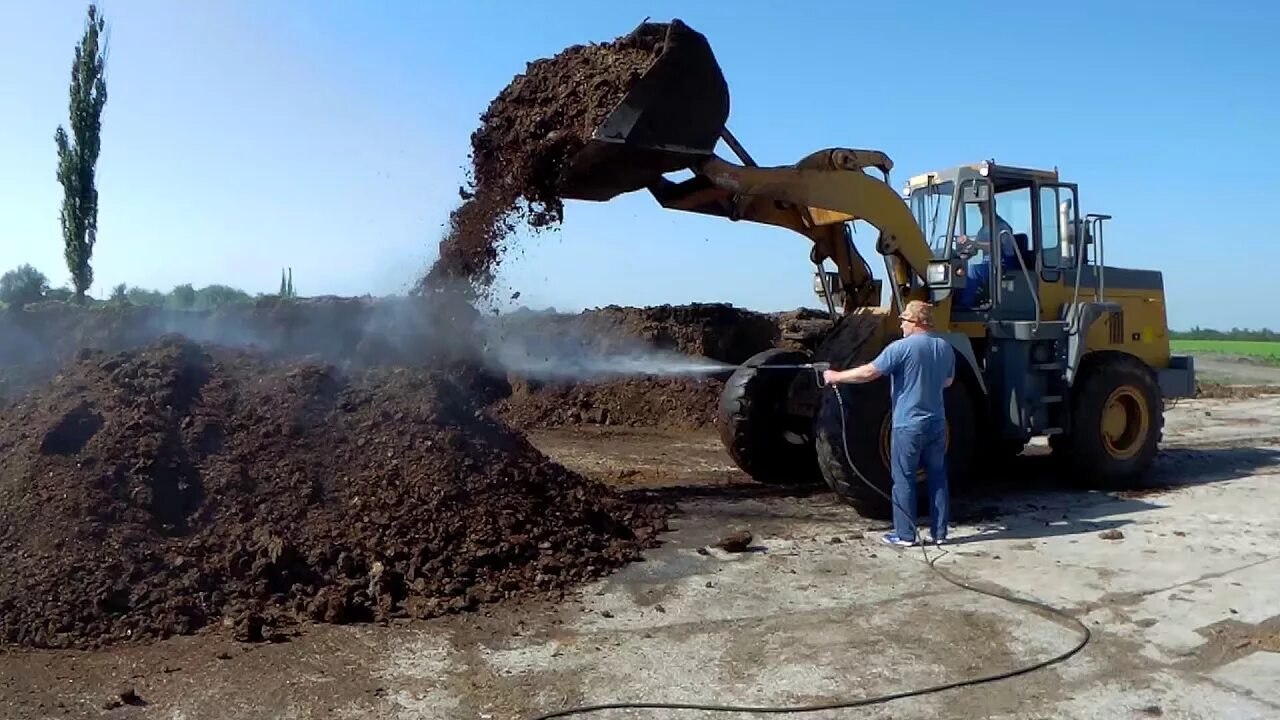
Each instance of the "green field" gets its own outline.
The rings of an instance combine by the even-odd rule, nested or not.
[[[1171,340],[1173,352],[1190,353],[1215,353],[1229,355],[1246,356],[1270,364],[1280,365],[1280,342],[1221,340]]]

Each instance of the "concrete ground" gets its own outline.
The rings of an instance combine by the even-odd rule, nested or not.
[[[1077,641],[1074,630],[1031,609],[958,589],[931,573],[917,549],[891,549],[875,540],[884,527],[861,519],[826,492],[786,493],[742,482],[711,435],[680,437],[633,431],[561,431],[536,435],[539,445],[566,463],[598,477],[642,483],[684,508],[663,548],[562,603],[490,608],[472,615],[385,627],[314,627],[284,644],[245,646],[210,638],[189,638],[101,653],[12,653],[0,656],[0,717],[285,718],[525,718],[575,704],[632,700],[746,704],[797,704],[888,693],[1001,671],[1067,650]],[[1082,618],[1094,635],[1088,647],[1062,664],[1016,678],[867,708],[800,715],[806,718],[1280,718],[1280,437],[1280,396],[1238,401],[1183,401],[1169,411],[1165,449],[1149,487],[1110,493],[1076,489],[1054,479],[1052,463],[1037,446],[988,491],[956,499],[955,541],[937,565],[962,578],[1043,600]],[[586,718],[751,717],[743,714],[610,710]],[[732,555],[712,546],[718,536],[743,527],[755,536],[749,551]],[[125,685],[148,704],[102,711],[102,703]]]

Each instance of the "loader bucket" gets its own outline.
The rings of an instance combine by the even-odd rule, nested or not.
[[[690,167],[712,155],[730,110],[726,81],[705,37],[677,19],[661,26],[666,30],[659,55],[588,140],[586,146],[571,158],[562,175],[561,193],[564,198],[602,201],[648,186],[666,173]],[[632,33],[653,32],[653,26],[642,25]]]

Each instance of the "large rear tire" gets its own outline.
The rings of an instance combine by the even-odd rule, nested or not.
[[[819,467],[828,486],[862,516],[880,520],[892,518],[892,504],[880,493],[891,494],[892,474],[890,467],[892,413],[888,378],[882,378],[867,384],[834,386],[841,394],[845,416],[845,438],[841,438],[841,406],[830,387],[823,394],[822,404],[814,428],[816,453]],[[947,421],[947,459],[949,488],[959,487],[968,479],[973,469],[976,428],[976,419],[971,391],[960,381],[945,390],[944,399]],[[928,507],[922,472],[917,477],[918,514]],[[850,466],[850,458],[859,472],[877,489],[868,486]],[[848,459],[845,455],[844,442],[848,443]]]
[[[812,361],[805,352],[774,348],[757,353],[735,370],[726,383],[721,395],[718,428],[722,443],[737,466],[758,482],[771,485],[804,485],[821,482],[807,418],[794,416],[788,412],[787,401],[793,382],[800,373],[811,373],[807,370],[759,370],[760,365],[804,364]]]
[[[1157,454],[1163,426],[1162,400],[1158,385],[1150,370],[1139,360],[1129,355],[1108,353],[1086,363],[1071,391],[1071,428],[1068,433],[1050,438],[1053,454],[1064,461],[1082,484],[1097,487],[1122,487],[1140,479],[1150,468]]]

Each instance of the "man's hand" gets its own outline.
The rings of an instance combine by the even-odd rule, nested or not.
[[[977,254],[981,248],[981,244],[965,235],[959,235],[956,239],[956,253],[958,258],[967,259]]]
[[[828,370],[824,372],[823,376],[825,384],[833,384],[842,382],[855,383],[863,383],[872,381],[880,377],[881,373],[870,362],[855,368],[842,371]]]

